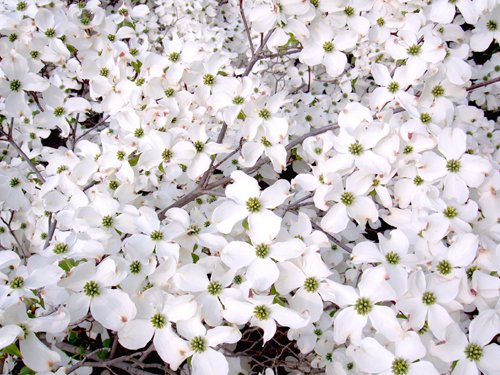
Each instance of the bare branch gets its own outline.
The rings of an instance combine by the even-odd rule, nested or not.
[[[467,89],[465,90],[469,92],[486,86],[500,82],[500,76],[493,79],[485,81],[480,83],[474,84],[467,88]]]

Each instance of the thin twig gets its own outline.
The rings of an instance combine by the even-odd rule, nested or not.
[[[108,116],[105,116],[96,124],[91,128],[84,132],[84,133],[77,137],[76,138],[75,142],[77,143],[77,142],[91,132],[97,128],[103,125],[110,117],[110,115],[106,115]]]
[[[319,226],[319,225],[313,222],[311,222],[312,227],[317,230],[322,232],[326,235],[329,240],[333,242],[340,247],[346,251],[346,252],[351,253],[352,251],[352,249],[348,246],[344,244],[340,241],[338,240]]]
[[[255,50],[254,48],[250,30],[246,17],[243,4],[244,0],[240,0],[239,3],[240,13],[242,18],[245,31],[248,41],[250,47],[252,59],[255,55]]]
[[[500,76],[493,79],[485,81],[480,83],[474,84],[467,88],[466,91],[470,92],[471,91],[493,84],[500,82]]]

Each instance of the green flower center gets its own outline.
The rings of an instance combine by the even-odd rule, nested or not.
[[[429,113],[421,113],[420,118],[421,122],[425,124],[427,124],[431,122],[432,120],[432,118]]]
[[[137,274],[141,272],[142,266],[142,264],[138,261],[136,260],[131,263],[129,268],[131,273],[133,274]]]
[[[203,353],[206,349],[206,339],[201,336],[195,336],[191,341],[190,345],[192,350],[197,353]]]
[[[68,245],[65,243],[58,243],[54,246],[53,251],[54,253],[58,255],[60,255],[66,253],[68,250]]]
[[[113,217],[111,215],[107,215],[102,218],[102,220],[101,225],[106,228],[110,228],[113,224]]]
[[[458,160],[453,159],[448,161],[446,167],[449,172],[456,173],[460,171],[461,165],[460,161]]]
[[[416,56],[416,55],[420,54],[421,50],[421,46],[416,44],[413,44],[413,45],[407,48],[407,53],[412,56]]]
[[[266,258],[269,254],[269,246],[265,244],[260,244],[255,247],[256,252],[256,256],[262,259]]]
[[[21,86],[21,82],[19,80],[15,79],[15,80],[10,81],[10,90],[13,91],[18,92],[20,90]]]
[[[197,153],[199,153],[203,151],[205,146],[205,143],[201,141],[196,141],[195,143],[194,141],[194,146],[196,150]]]
[[[406,145],[403,151],[403,153],[407,155],[408,154],[412,153],[413,151],[414,150],[412,145]]]
[[[164,236],[163,232],[157,230],[155,231],[154,231],[150,234],[150,238],[154,241],[159,241],[163,240]]]
[[[177,62],[179,60],[180,54],[176,52],[171,52],[173,53],[170,53],[169,57],[168,57],[171,62]]]
[[[434,293],[432,292],[426,291],[428,292],[424,292],[422,296],[422,301],[424,304],[429,306],[435,304],[437,300],[437,299]]]
[[[65,112],[65,111],[64,107],[59,106],[54,109],[53,114],[57,117],[58,117],[62,116]]]
[[[233,283],[237,285],[240,285],[243,281],[243,277],[240,275],[235,275],[233,279]]]
[[[355,197],[353,193],[349,192],[344,192],[341,196],[340,200],[344,205],[349,206],[353,204],[355,200]]]
[[[315,335],[319,337],[320,336],[323,334],[322,330],[318,328],[316,328],[313,332]]]
[[[244,103],[244,98],[241,96],[237,96],[233,98],[232,103],[235,105],[240,105]]]
[[[58,167],[56,171],[57,174],[59,174],[67,170],[67,166],[66,165],[62,165]]]
[[[33,50],[34,51],[30,51],[30,56],[34,59],[38,58],[39,54],[39,51]]]
[[[45,32],[45,35],[50,38],[54,37],[56,34],[56,30],[52,28],[48,28]]]
[[[314,277],[309,277],[305,279],[304,284],[304,288],[307,292],[312,293],[316,292],[318,290],[320,285],[318,280]]]
[[[262,205],[259,199],[260,198],[252,197],[254,198],[249,198],[246,203],[247,210],[251,213],[259,212],[262,208]]]
[[[20,276],[16,276],[10,283],[10,287],[13,289],[18,289],[23,287],[24,285],[24,278]]]
[[[172,88],[168,88],[164,90],[164,92],[167,97],[171,97],[175,92],[176,91]]]
[[[10,42],[14,42],[18,38],[17,34],[13,33],[11,34],[10,34],[8,38]]]
[[[385,257],[387,262],[392,265],[396,265],[399,264],[400,260],[400,258],[399,254],[393,251],[389,252],[388,252]]]
[[[193,224],[189,226],[187,230],[187,235],[191,236],[193,235],[197,235],[201,232],[201,228],[197,225],[195,224]]]
[[[262,138],[261,136],[261,143],[262,143],[264,147],[271,147],[272,145],[272,144],[267,138],[263,136]]]
[[[20,185],[20,183],[21,183],[19,178],[15,177],[14,177],[10,180],[9,184],[11,188],[14,188]]]
[[[333,43],[330,41],[328,41],[323,44],[323,48],[326,53],[330,53],[334,51],[335,48]]]
[[[215,296],[219,295],[222,291],[223,288],[222,287],[221,283],[217,281],[213,281],[209,283],[207,287],[207,290],[210,295]]]
[[[419,186],[423,184],[424,182],[423,178],[419,176],[415,176],[415,179],[414,177],[413,181],[416,186]]]
[[[473,280],[472,279],[474,272],[480,269],[480,267],[476,266],[472,266],[468,268],[466,272],[467,277],[469,280]]]
[[[354,8],[351,6],[346,6],[344,9],[344,13],[349,17],[353,16],[355,12]]]
[[[378,26],[384,26],[385,24],[385,20],[381,17],[376,20]]]
[[[109,34],[108,36],[108,40],[112,42],[114,42],[116,39],[116,35],[112,34]]]
[[[487,29],[490,31],[496,31],[498,27],[498,26],[497,22],[493,21],[494,20],[489,20],[486,24]]]
[[[16,8],[18,11],[22,11],[26,9],[27,7],[27,3],[23,1],[21,1],[17,4]]]
[[[443,260],[439,262],[437,266],[437,271],[442,275],[449,275],[452,271],[452,267],[451,263],[447,260]]]
[[[98,283],[94,281],[89,281],[84,285],[83,290],[86,295],[90,297],[95,297],[100,295],[100,288]]]
[[[104,67],[102,69],[101,67],[99,74],[104,77],[108,77],[108,76],[110,72],[108,68]]]
[[[478,361],[482,358],[483,354],[483,348],[477,344],[471,343],[465,348],[464,352],[466,356],[466,358],[470,360],[471,361],[477,362]]]
[[[400,87],[399,83],[394,81],[388,84],[387,88],[390,93],[394,93],[398,91]]]
[[[271,312],[269,308],[265,305],[256,305],[253,311],[254,316],[259,320],[266,320],[270,318]]]
[[[117,180],[114,180],[110,181],[108,185],[111,190],[116,190],[119,186],[119,182]]]
[[[259,111],[258,116],[264,120],[268,120],[271,116],[271,112],[266,108],[263,108]]]
[[[142,138],[144,135],[144,130],[141,128],[136,128],[134,132],[134,136],[137,138]]]
[[[209,86],[214,84],[215,82],[215,77],[211,74],[205,74],[203,77],[203,84],[207,85]]]
[[[120,150],[118,151],[117,152],[116,156],[119,161],[122,161],[125,157],[126,156],[125,152],[124,152]]]
[[[441,85],[437,85],[432,88],[431,92],[434,97],[438,97],[443,96],[445,92],[444,88]]]
[[[406,360],[402,358],[395,358],[392,363],[392,373],[395,375],[405,375],[408,373],[409,369],[409,362]]]
[[[173,151],[169,149],[165,149],[162,154],[162,158],[167,162],[171,160],[173,156]]]
[[[354,307],[356,311],[358,314],[363,316],[369,314],[373,307],[372,301],[367,298],[363,297],[357,300]]]
[[[449,206],[443,211],[443,215],[447,218],[451,218],[450,219],[455,217],[458,216],[458,212],[456,208],[451,206]]]
[[[353,144],[349,145],[348,150],[352,155],[357,156],[361,155],[363,153],[364,149],[362,145],[360,143],[356,142],[357,143],[351,143]]]
[[[152,325],[155,329],[161,329],[165,327],[167,323],[167,319],[165,315],[161,313],[156,313],[151,317],[150,321]]]
[[[320,1],[318,0],[310,0],[310,2],[314,7],[318,8],[320,3]]]

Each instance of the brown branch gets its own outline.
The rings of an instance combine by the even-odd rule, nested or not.
[[[480,83],[474,84],[467,88],[466,91],[469,92],[486,86],[500,82],[500,76],[493,79],[485,81]]]
[[[245,13],[243,4],[244,0],[240,0],[239,3],[240,12],[245,30],[245,33],[247,37],[251,52],[252,59],[255,55],[255,51],[252,40],[250,30]]]

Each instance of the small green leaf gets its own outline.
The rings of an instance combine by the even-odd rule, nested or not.
[[[20,351],[16,343],[12,343],[12,344],[2,349],[1,352],[2,353],[10,355],[19,357],[21,358],[22,356]]]
[[[244,229],[248,231],[249,229],[248,219],[246,218],[242,221],[242,225]]]
[[[60,268],[67,272],[69,272],[73,267],[77,265],[77,262],[74,260],[70,258],[66,258],[62,260],[58,263],[58,264]]]
[[[111,345],[111,341],[109,338],[102,341],[104,342],[102,343],[104,348],[109,348]]]
[[[197,262],[199,259],[200,258],[197,254],[193,253],[191,254],[192,256],[193,263],[197,263]]]
[[[164,168],[163,163],[159,163],[161,164],[158,166],[158,168],[160,171],[161,172],[164,174],[166,173]]]
[[[138,162],[141,155],[142,154],[134,155],[136,154],[131,154],[129,157],[128,162],[129,160],[129,165],[132,167],[136,166]]]
[[[25,366],[26,367],[24,367],[20,370],[19,375],[36,375],[36,372]]]

